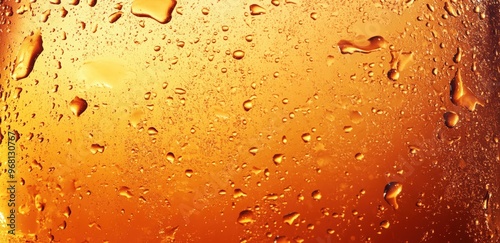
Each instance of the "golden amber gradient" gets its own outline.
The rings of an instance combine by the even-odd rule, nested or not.
[[[498,1],[366,0],[345,1],[291,0],[220,1],[162,0],[97,1],[93,0],[0,0],[0,119],[1,188],[8,188],[8,131],[16,133],[16,236],[9,235],[5,220],[9,211],[7,190],[0,190],[0,238],[8,242],[499,242],[500,238],[500,153],[499,149],[500,123],[500,7]]]

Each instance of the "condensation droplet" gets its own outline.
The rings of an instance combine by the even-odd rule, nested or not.
[[[451,128],[455,127],[459,120],[459,118],[458,114],[452,111],[447,111],[449,112],[444,113],[443,118],[444,116],[445,125],[450,128]]]
[[[184,171],[186,172],[185,173],[188,178],[191,178],[194,172],[192,171],[194,170],[188,169]]]
[[[240,212],[238,218],[237,217],[237,222],[244,225],[245,224],[253,223],[255,221],[254,216],[254,215],[253,211],[249,210],[244,210]]]
[[[295,220],[300,216],[300,214],[296,212],[293,212],[283,216],[283,220],[286,224],[291,225],[293,225]]]
[[[75,115],[78,117],[87,109],[88,105],[86,101],[86,100],[83,99],[76,96],[69,104],[70,109],[74,115]]]
[[[284,155],[282,154],[276,154],[273,156],[273,160],[276,165],[278,165],[282,163]]]
[[[245,102],[244,100],[243,107],[245,111],[247,111],[251,110],[253,107],[253,105],[252,100],[246,100]]]
[[[465,107],[470,111],[474,111],[477,104],[478,104],[484,107],[484,104],[474,95],[470,89],[463,84],[460,68],[456,72],[455,76],[450,83],[450,98],[453,104],[458,105]]]
[[[303,133],[301,137],[304,142],[310,142],[311,138],[311,134],[309,133]]]
[[[237,50],[233,52],[233,58],[238,60],[242,59],[245,55],[245,54],[246,53],[241,50]]]
[[[318,16],[319,15],[315,12],[312,12],[310,15],[311,19],[316,20],[317,20]]]
[[[320,191],[318,190],[314,190],[316,191],[313,191],[311,195],[313,198],[313,199],[318,200],[320,200],[322,197],[322,195]]]
[[[28,37],[24,38],[17,56],[14,62],[14,68],[11,75],[14,80],[17,80],[25,78],[32,72],[36,60],[43,50],[41,33],[39,29],[38,29]]]
[[[132,2],[131,11],[133,15],[140,17],[148,17],[153,19],[163,24],[170,22],[172,17],[172,13],[177,3],[177,0],[135,0]]]
[[[384,220],[380,223],[380,227],[384,229],[388,229],[390,225],[389,221],[385,220]]]
[[[398,182],[389,182],[385,187],[383,196],[387,203],[397,210],[399,207],[398,203],[397,202],[397,196],[401,193],[402,189],[402,184]]]
[[[257,151],[258,153],[258,148],[257,147],[253,147],[249,149],[249,153],[253,154],[251,155],[256,155]]]
[[[129,199],[133,197],[133,194],[131,193],[129,188],[125,186],[123,186],[119,188],[118,193],[121,196],[125,197]]]
[[[266,12],[266,10],[262,7],[261,6],[256,4],[252,4],[251,6],[250,4],[250,11],[251,15],[258,15],[265,14]]]
[[[375,36],[368,39],[368,44],[363,45],[363,43],[359,43],[351,41],[346,40],[342,40],[338,42],[338,45],[342,54],[353,54],[354,52],[369,53],[371,52],[380,50],[387,47],[387,42],[383,37],[379,36]]]

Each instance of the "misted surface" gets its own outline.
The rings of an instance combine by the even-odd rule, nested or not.
[[[0,152],[1,156],[0,193],[0,237],[15,242],[419,242],[498,242],[500,238],[500,153],[499,148],[500,126],[500,4],[497,0],[474,1],[386,0],[351,1],[281,0],[250,1],[132,0],[123,1],[77,0],[0,0]],[[8,206],[10,176],[8,151],[15,151],[15,207]],[[15,235],[8,234],[10,209],[17,211]]]

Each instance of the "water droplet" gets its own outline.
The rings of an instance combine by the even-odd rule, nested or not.
[[[452,111],[447,111],[449,112],[444,113],[443,117],[444,115],[445,125],[450,128],[451,128],[455,127],[459,120],[459,118],[458,114]]]
[[[253,39],[253,35],[247,35],[246,37],[245,35],[245,39],[247,42],[251,42]]]
[[[388,229],[390,225],[389,221],[385,220],[384,220],[380,223],[380,227],[384,229]]]
[[[266,12],[266,10],[262,7],[256,4],[252,4],[251,6],[250,4],[250,11],[251,15],[258,15],[265,14]]]
[[[158,130],[157,129],[153,127],[149,127],[147,131],[148,135],[152,135],[150,136],[156,135],[158,134]]]
[[[301,137],[304,142],[309,142],[311,139],[311,134],[309,133],[303,133]]]
[[[395,69],[390,69],[387,75],[388,75],[388,78],[393,81],[397,81],[399,79],[400,75],[400,73]]]
[[[95,154],[99,152],[99,153],[103,153],[105,148],[105,147],[98,144],[92,144],[90,148],[90,152],[93,154]]]
[[[445,2],[445,4],[444,8],[447,12],[450,15],[454,17],[457,17],[458,15],[457,11],[453,5],[448,2]]]
[[[488,210],[489,204],[489,202],[492,196],[492,192],[487,192],[484,197],[483,202],[483,208],[484,210]]]
[[[172,164],[173,164],[175,160],[175,156],[172,152],[168,152],[166,157],[167,161],[171,163]]]
[[[71,214],[71,210],[69,206],[65,208],[63,212],[63,216],[66,216],[64,217],[69,218]]]
[[[124,197],[128,198],[128,199],[133,197],[133,194],[131,193],[129,188],[125,186],[123,186],[119,188],[118,193],[120,196],[124,196]]]
[[[461,73],[460,69],[458,69],[454,77],[450,83],[450,98],[453,104],[458,105],[465,107],[470,111],[474,111],[477,104],[478,104],[484,107],[484,104],[474,95],[470,89],[463,84]]]
[[[351,41],[346,40],[342,40],[338,42],[338,45],[342,54],[351,54],[355,52],[368,53],[382,49],[387,47],[387,42],[383,37],[379,36],[375,36],[368,39],[368,44],[363,45],[363,43],[359,43]]]
[[[30,74],[33,69],[36,60],[43,50],[41,33],[39,29],[33,33],[29,36],[25,37],[22,43],[17,56],[14,62],[14,68],[11,75],[14,80],[19,80],[25,78]]]
[[[35,206],[38,211],[43,211],[45,208],[46,203],[45,202],[41,195],[40,194],[36,194],[34,198],[35,200]]]
[[[463,54],[463,50],[459,47],[457,49],[457,53],[454,55],[453,60],[456,63],[460,63],[462,59]]]
[[[351,126],[344,126],[343,130],[344,130],[345,133],[350,133],[353,129],[353,127]]]
[[[359,153],[355,154],[355,159],[359,160],[360,161],[364,159],[364,154],[362,153]]]
[[[397,203],[397,196],[401,193],[402,189],[402,184],[398,182],[389,182],[385,187],[383,196],[387,203],[397,210],[399,207]]]
[[[188,178],[191,178],[194,172],[192,171],[194,170],[188,169],[184,171],[186,172],[185,173]]]
[[[186,90],[181,88],[177,88],[174,90],[175,94],[186,94]]]
[[[276,154],[273,156],[273,160],[276,165],[278,165],[282,163],[284,155],[282,154]]]
[[[326,60],[327,66],[329,66],[333,65],[334,61],[334,56],[330,55],[328,55]]]
[[[315,12],[312,12],[310,15],[311,19],[316,20],[317,20],[318,16],[319,15]]]
[[[247,224],[255,222],[254,215],[253,211],[249,210],[244,210],[240,212],[238,217],[237,222],[241,224]]]
[[[177,4],[177,0],[135,0],[132,2],[131,11],[133,15],[140,17],[148,17],[153,19],[163,24],[167,23],[171,20],[172,16],[172,12]]]
[[[122,11],[118,11],[112,14],[108,17],[109,23],[115,23],[123,14],[123,12]]]
[[[253,105],[252,100],[246,100],[245,102],[244,100],[243,107],[245,111],[248,111],[253,108]]]
[[[69,104],[70,109],[74,115],[75,115],[78,117],[87,109],[88,105],[86,101],[87,100],[82,99],[77,96],[75,96],[75,97]]]
[[[275,6],[279,6],[280,5],[280,1],[278,0],[272,0],[271,3]]]
[[[313,199],[318,200],[320,200],[322,197],[322,195],[320,191],[318,190],[314,190],[316,191],[313,191],[311,195],[312,195]]]
[[[258,153],[258,148],[257,147],[253,147],[249,149],[249,153],[253,154],[251,155],[256,155],[257,151]]]
[[[238,189],[235,189],[233,194],[233,198],[238,198],[245,197],[248,195],[240,189],[236,188]]]
[[[245,54],[246,53],[241,50],[237,50],[233,52],[233,58],[238,60],[242,59],[245,55]]]
[[[350,111],[349,117],[350,115],[350,120],[355,124],[359,124],[363,121],[363,117],[361,112],[357,111],[352,111],[351,113]]]
[[[293,212],[283,216],[283,220],[285,223],[289,225],[293,225],[294,221],[300,216],[300,214],[296,212]]]
[[[210,11],[207,7],[203,7],[202,9],[202,13],[203,15],[207,15],[211,12]]]

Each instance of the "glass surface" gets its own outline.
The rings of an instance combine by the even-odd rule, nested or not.
[[[127,1],[77,0],[0,0],[0,187],[0,242],[97,242],[500,242],[500,149],[500,3],[496,0],[467,1],[397,0],[377,1],[263,0],[247,1],[225,0],[131,0]]]

